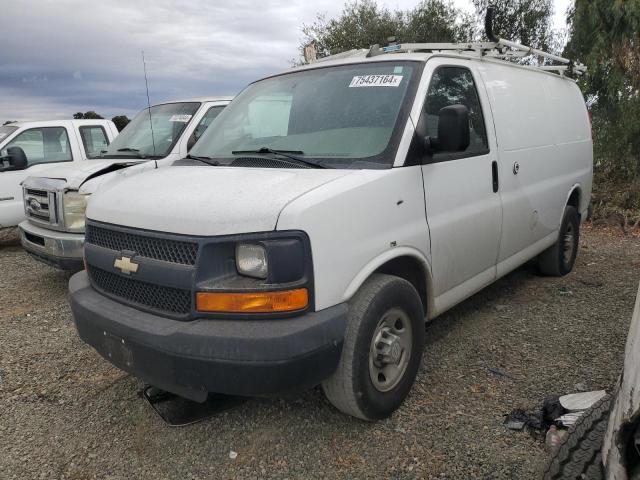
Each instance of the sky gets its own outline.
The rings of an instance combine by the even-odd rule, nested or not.
[[[2,2],[3,31],[0,43],[0,124],[7,120],[71,118],[74,112],[93,110],[108,118],[121,114],[132,116],[147,105],[141,51],[145,54],[151,103],[207,95],[233,95],[255,79],[287,69],[298,55],[302,24],[312,23],[319,12],[330,18],[339,15],[344,4],[343,0],[231,0],[224,2],[217,0],[17,0]],[[565,28],[565,13],[571,0],[555,0],[555,28]],[[378,0],[379,4],[394,9],[411,9],[417,4],[417,0]],[[471,0],[453,0],[456,7],[471,10]]]

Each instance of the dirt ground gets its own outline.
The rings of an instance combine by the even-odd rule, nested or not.
[[[577,383],[585,383],[589,389],[611,389],[621,368],[624,344],[640,276],[640,238],[586,226],[575,271],[564,278],[540,278],[532,266],[522,267],[426,326],[427,342],[419,375],[411,395],[399,411],[387,420],[368,424],[348,417],[331,408],[318,389],[283,398],[251,399],[205,422],[182,428],[168,428],[140,397],[141,383],[119,371],[78,339],[66,301],[68,276],[33,260],[17,246],[0,245],[0,477],[9,479],[168,478],[346,478],[537,479],[547,457],[541,442],[524,432],[511,432],[503,426],[504,415],[513,409],[535,407],[548,395],[573,392]]]

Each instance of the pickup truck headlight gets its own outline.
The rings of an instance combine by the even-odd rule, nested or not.
[[[236,263],[238,271],[241,275],[262,279],[266,279],[268,275],[268,264],[266,251],[263,246],[255,244],[238,244],[236,248]]]
[[[65,228],[67,231],[82,233],[85,229],[85,214],[87,203],[88,195],[77,193],[79,192],[66,192],[63,197],[63,209]]]

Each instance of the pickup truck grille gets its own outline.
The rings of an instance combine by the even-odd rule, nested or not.
[[[153,259],[186,265],[195,265],[198,251],[198,244],[191,242],[152,237],[109,229],[90,224],[86,228],[86,242],[109,249],[117,251],[127,250],[135,252],[139,255]]]
[[[23,189],[23,195],[25,210],[27,217],[37,222],[52,225],[57,225],[61,222],[58,217],[57,204],[57,193],[54,191],[41,189],[27,188]]]
[[[117,297],[135,304],[156,310],[179,315],[189,314],[191,307],[191,294],[189,290],[176,289],[153,284],[114,274],[93,266],[88,266],[88,273],[95,287],[108,295]]]

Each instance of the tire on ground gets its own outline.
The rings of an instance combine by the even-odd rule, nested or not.
[[[538,256],[538,266],[539,270],[543,275],[554,276],[563,276],[569,273],[573,268],[577,254],[579,243],[579,235],[580,219],[576,208],[568,205],[565,209],[559,232],[557,241]],[[569,231],[573,231],[572,242],[572,252],[569,258],[565,258],[565,237]]]
[[[338,409],[347,414],[369,421],[388,417],[400,406],[412,387],[422,358],[425,331],[423,307],[419,295],[411,283],[398,277],[382,274],[373,274],[363,285],[349,303],[348,325],[346,329],[341,358],[337,369],[332,376],[322,383],[323,390],[328,400]],[[373,336],[381,320],[391,309],[398,309],[405,313],[411,327],[411,353],[405,370],[395,386],[388,391],[379,391],[374,385],[369,372],[369,357]]]
[[[544,471],[543,480],[572,480],[576,479],[593,480],[599,480],[604,478],[604,471],[602,463],[601,452],[604,436],[606,432],[607,424],[611,402],[611,396],[607,395],[587,410],[583,414],[569,430],[567,435],[561,442],[557,450],[550,459]]]

